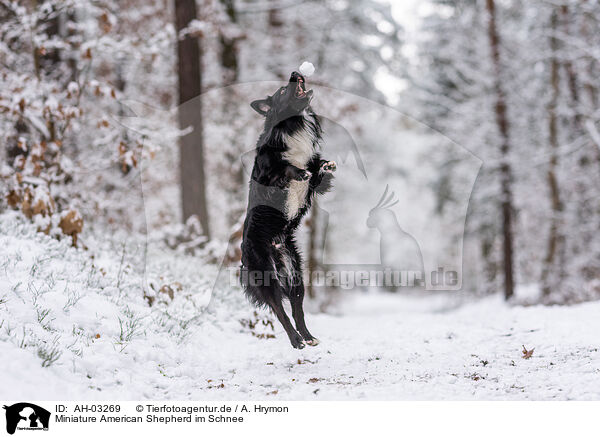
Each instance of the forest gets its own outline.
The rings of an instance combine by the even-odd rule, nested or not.
[[[0,0],[0,353],[19,357],[7,370],[15,382],[28,374],[24,394],[36,398],[111,398],[127,382],[126,398],[208,398],[359,399],[598,399],[598,382],[576,389],[573,382],[598,368],[600,357],[592,333],[599,322],[600,275],[600,3],[596,0],[323,0]],[[313,108],[323,121],[323,155],[338,162],[333,190],[315,202],[296,235],[305,260],[308,324],[313,319],[323,345],[291,355],[270,312],[250,306],[239,286],[240,247],[256,144],[265,122],[249,104],[275,92],[304,61],[314,63],[315,71],[306,81],[314,91]],[[413,266],[416,252],[425,281],[419,286],[358,279],[359,273]],[[296,367],[303,384],[289,383],[288,366]],[[561,376],[547,383],[553,365],[563,366]],[[15,386],[9,384],[0,391],[5,399]],[[41,394],[35,387],[40,381],[50,381]],[[327,363],[333,352],[338,370]]]

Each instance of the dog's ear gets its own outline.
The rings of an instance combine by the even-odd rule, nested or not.
[[[255,111],[264,116],[266,116],[267,112],[271,109],[271,98],[270,96],[265,99],[261,100],[256,100],[251,103],[251,106]]]

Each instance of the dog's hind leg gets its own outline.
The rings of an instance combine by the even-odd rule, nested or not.
[[[292,310],[292,315],[296,325],[296,328],[300,334],[304,339],[306,344],[313,346],[319,345],[319,341],[311,335],[306,326],[303,308],[303,302],[305,291],[302,274],[302,261],[294,240],[291,238],[287,238],[286,245],[293,259],[292,263],[294,271],[293,281],[289,297]]]
[[[293,288],[290,297],[290,301],[292,309],[292,314],[298,331],[304,339],[306,343],[311,346],[315,346],[319,344],[319,340],[313,337],[308,330],[305,323],[303,308],[304,286],[302,282]]]
[[[304,299],[304,285],[294,287],[290,296],[290,302],[292,305],[292,316],[296,324],[298,331],[306,343],[311,346],[315,346],[319,344],[319,340],[312,336],[308,329],[304,320],[304,310],[302,307],[302,302]]]
[[[277,296],[270,296],[267,301],[269,306],[280,322],[285,330],[288,336],[293,347],[297,349],[301,349],[305,347],[305,344],[301,335],[294,328],[283,307],[282,303],[282,299],[281,295]]]

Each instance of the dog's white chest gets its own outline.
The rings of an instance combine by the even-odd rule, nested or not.
[[[292,180],[287,191],[287,196],[285,206],[285,211],[287,219],[290,220],[295,217],[306,202],[306,198],[308,191],[309,185],[309,181],[298,181]]]
[[[286,137],[286,144],[288,149],[283,155],[284,159],[300,169],[304,169],[314,153],[314,137],[306,130],[303,129]],[[292,180],[288,189],[285,210],[286,215],[288,220],[294,218],[305,204],[309,186],[309,181],[298,181]]]
[[[314,152],[314,139],[310,132],[304,129],[303,129],[291,135],[286,136],[285,140],[288,150],[282,154],[284,159],[285,159],[293,165],[299,168],[304,169]]]

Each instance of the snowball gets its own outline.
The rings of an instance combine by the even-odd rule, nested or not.
[[[314,73],[315,69],[314,65],[309,62],[305,61],[300,65],[299,70],[299,72],[306,77],[309,77]]]

